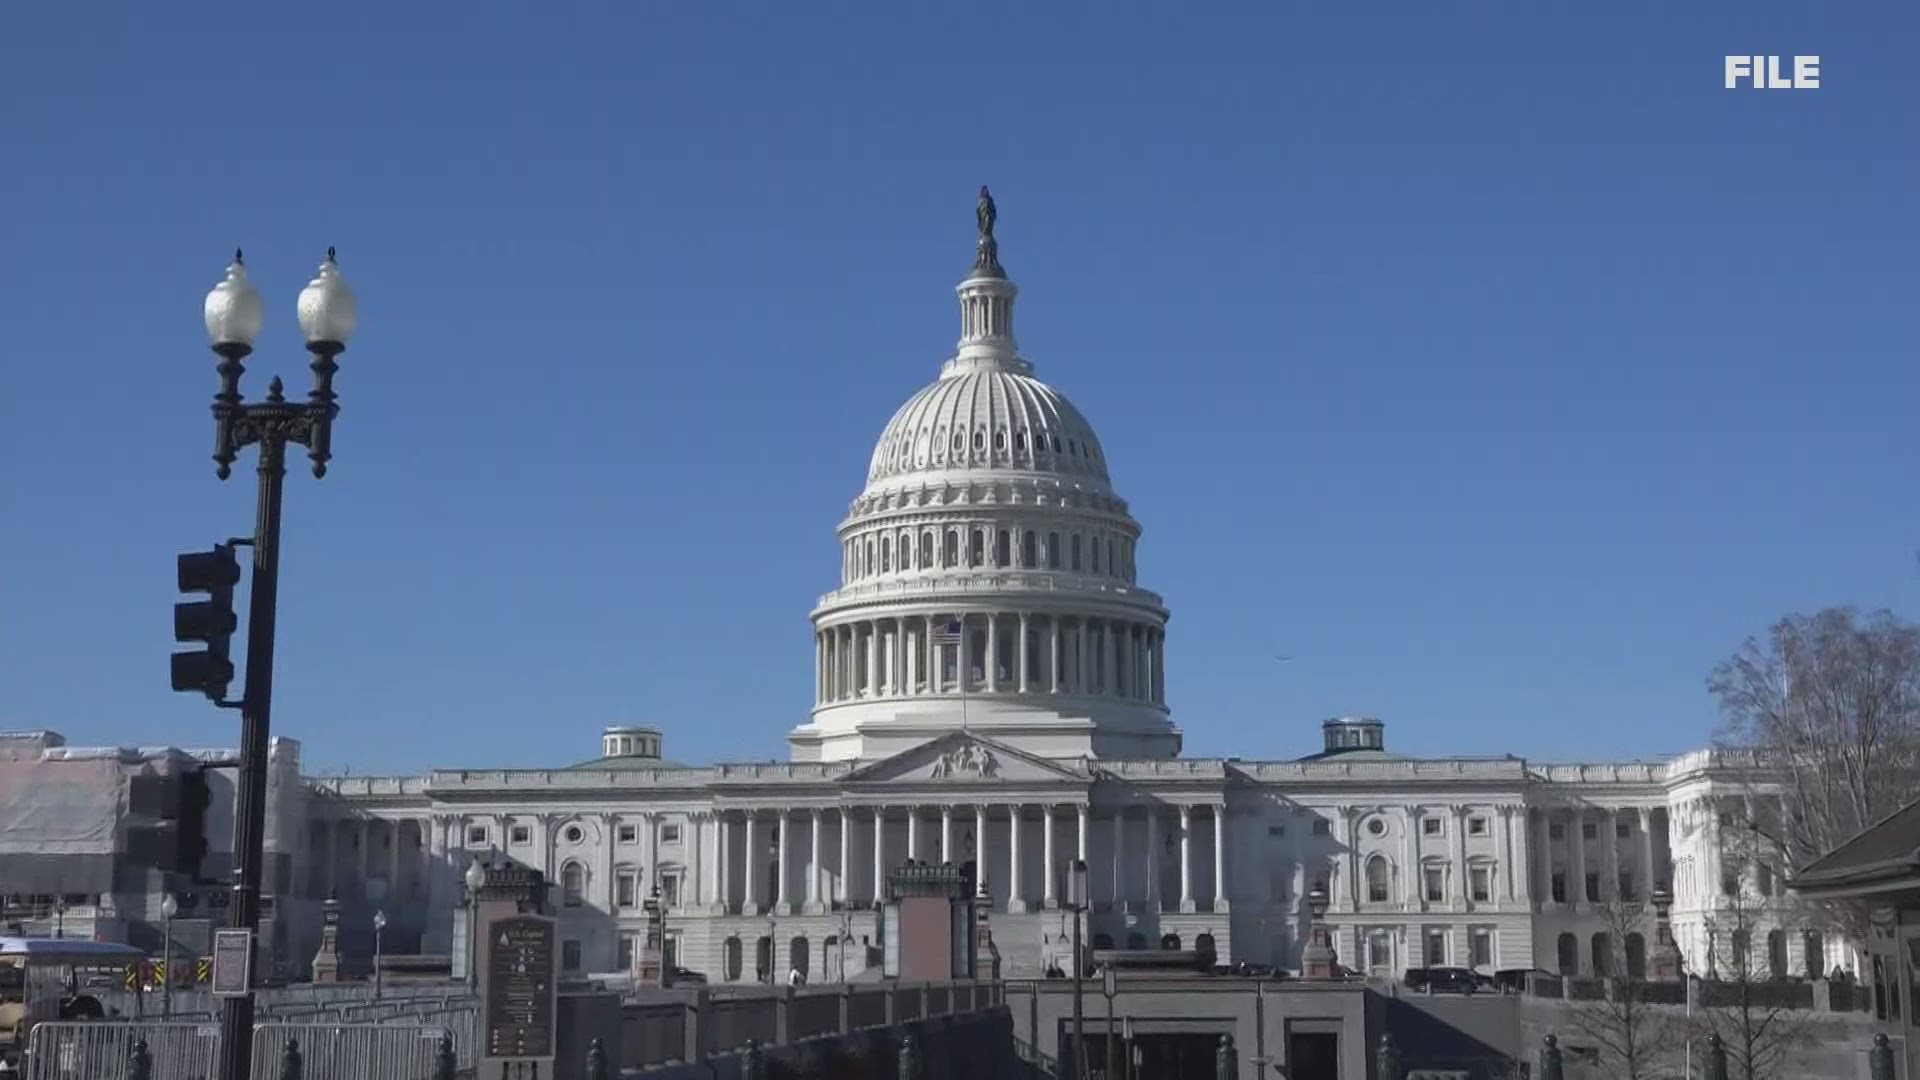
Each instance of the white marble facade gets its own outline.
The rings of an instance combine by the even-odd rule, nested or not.
[[[841,582],[813,608],[816,683],[811,714],[791,732],[789,763],[682,766],[664,759],[659,729],[608,728],[597,760],[565,770],[438,771],[423,777],[316,780],[294,889],[387,907],[422,950],[449,950],[464,864],[497,853],[542,869],[557,886],[570,966],[597,972],[625,967],[641,929],[645,892],[660,887],[678,962],[721,981],[759,977],[761,938],[773,939],[780,972],[798,960],[818,980],[858,966],[877,933],[872,906],[887,870],[905,859],[974,863],[994,900],[995,935],[1009,975],[1036,975],[1062,954],[1061,872],[1074,857],[1089,862],[1095,902],[1090,934],[1119,947],[1211,939],[1220,959],[1297,967],[1305,896],[1316,881],[1327,885],[1341,962],[1385,975],[1428,964],[1591,971],[1598,905],[1673,879],[1680,940],[1700,966],[1720,875],[1711,823],[1748,792],[1737,771],[1703,753],[1657,763],[1539,765],[1515,758],[1411,760],[1389,753],[1380,723],[1359,719],[1327,722],[1322,753],[1288,762],[1184,758],[1170,709],[1167,605],[1137,582],[1141,529],[1114,488],[1093,426],[1018,353],[1012,332],[1015,294],[988,230],[959,289],[962,338],[934,381],[908,398],[879,437],[863,489],[840,526]],[[1797,974],[1807,940],[1788,901],[1769,895],[1763,904]],[[1756,954],[1780,944],[1756,934]]]

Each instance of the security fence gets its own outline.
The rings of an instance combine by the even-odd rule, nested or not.
[[[261,1080],[451,1080],[458,1070],[453,1033],[441,1026],[393,1024],[266,1024],[256,1025],[251,1053],[253,1075]],[[24,1061],[23,1080],[206,1080],[215,1074],[219,1045],[219,1026],[211,1023],[51,1022],[33,1027]]]

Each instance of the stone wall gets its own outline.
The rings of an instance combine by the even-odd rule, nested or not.
[[[703,1064],[672,1064],[624,1075],[635,1080],[805,1080],[894,1080],[902,1074],[901,1057],[909,1054],[919,1061],[917,1076],[924,1080],[1040,1080],[1041,1076],[1015,1054],[1012,1018],[1004,1006],[977,1012],[936,1016],[803,1040],[793,1043],[713,1056]]]
[[[1780,1013],[1774,1030],[1789,1031],[1793,1037],[1773,1075],[1843,1080],[1867,1077],[1866,1053],[1875,1029],[1870,1014],[1794,1011]],[[1565,1080],[1604,1080],[1614,1074],[1597,1060],[1597,1039],[1582,1033],[1578,1010],[1594,1005],[1527,996],[1514,999],[1520,1002],[1519,1017],[1526,1060],[1536,1064],[1546,1034],[1555,1034],[1562,1049]],[[1691,1020],[1684,1006],[1650,1005],[1646,1009],[1654,1058],[1678,1071],[1690,1044],[1697,1064],[1706,1032],[1698,1005]]]

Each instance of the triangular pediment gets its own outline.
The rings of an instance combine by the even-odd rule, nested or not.
[[[1054,762],[970,733],[955,732],[856,769],[844,778],[844,784],[913,784],[1054,783],[1085,784],[1090,779],[1083,771],[1070,765]]]

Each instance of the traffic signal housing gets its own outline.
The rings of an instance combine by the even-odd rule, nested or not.
[[[176,603],[174,611],[174,630],[176,642],[203,644],[203,649],[174,653],[171,658],[171,684],[175,692],[197,691],[216,701],[224,700],[235,671],[229,656],[230,639],[237,626],[232,592],[240,577],[240,567],[232,544],[219,544],[211,550],[178,555],[177,574],[180,593],[205,593],[206,599]]]
[[[175,845],[172,869],[192,882],[200,880],[202,865],[208,852],[206,833],[207,813],[210,803],[210,791],[204,767],[195,767],[180,774],[178,815],[175,819]]]

